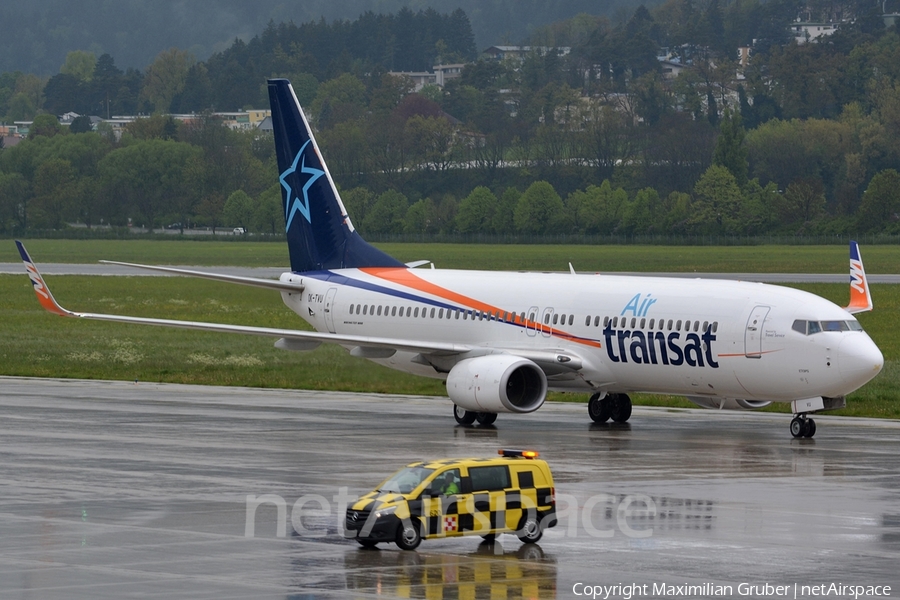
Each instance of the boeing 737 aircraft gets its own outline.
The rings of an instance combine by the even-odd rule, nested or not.
[[[627,422],[632,412],[630,392],[683,395],[701,407],[720,409],[756,409],[774,402],[790,403],[794,416],[789,428],[794,437],[813,437],[817,428],[809,414],[845,406],[845,396],[871,380],[883,367],[883,356],[852,314],[873,308],[858,247],[851,242],[851,303],[846,309],[805,291],[750,282],[654,277],[443,270],[402,263],[365,242],[355,231],[290,83],[282,78],[268,81],[291,268],[276,281],[144,265],[130,266],[278,290],[287,306],[315,328],[315,332],[72,312],[57,304],[21,243],[17,243],[40,303],[51,312],[68,317],[270,336],[281,350],[309,351],[322,343],[340,344],[352,354],[401,371],[444,379],[457,422],[491,424],[499,413],[530,413],[542,407],[548,390],[589,393],[588,413],[594,422]]]

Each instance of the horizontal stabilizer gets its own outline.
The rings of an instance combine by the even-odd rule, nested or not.
[[[100,263],[117,265],[149,270],[172,273],[173,274],[207,279],[238,284],[290,292],[303,292],[304,286],[294,283],[271,279],[255,278],[213,273],[184,269],[151,265],[145,265],[114,261],[101,260]]]

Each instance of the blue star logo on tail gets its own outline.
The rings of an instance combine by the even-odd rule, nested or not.
[[[301,148],[297,154],[291,166],[280,175],[280,182],[287,194],[287,200],[285,204],[286,231],[290,229],[294,216],[298,212],[311,224],[310,207],[308,193],[309,189],[317,179],[324,175],[324,171],[306,165],[305,150],[310,143],[309,139]],[[292,175],[296,174],[299,170],[300,174],[309,176],[302,188],[302,201],[294,186],[286,180]],[[293,177],[294,182],[296,183],[297,177]]]

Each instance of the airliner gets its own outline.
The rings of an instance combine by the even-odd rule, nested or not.
[[[492,272],[436,269],[428,260],[405,264],[365,242],[354,228],[289,80],[272,78],[268,83],[291,269],[277,280],[217,274],[178,268],[105,261],[109,263],[278,290],[285,304],[313,327],[314,331],[268,328],[104,314],[73,312],[58,305],[21,242],[16,242],[41,306],[51,312],[66,317],[277,337],[275,348],[307,352],[326,342],[343,346],[351,354],[403,372],[445,380],[455,419],[461,425],[492,424],[500,413],[532,413],[542,406],[549,390],[589,394],[588,414],[595,423],[626,423],[632,414],[631,393],[682,395],[703,408],[753,410],[775,403],[790,403],[793,416],[789,426],[793,437],[813,437],[817,428],[810,414],[846,406],[846,396],[875,377],[883,366],[883,355],[853,315],[873,308],[858,245],[851,241],[851,303],[844,308],[813,294],[789,288],[752,282],[595,274],[559,273]]]

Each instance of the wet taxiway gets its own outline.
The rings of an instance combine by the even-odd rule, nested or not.
[[[629,426],[590,426],[584,405],[552,404],[527,417],[502,415],[491,428],[455,426],[447,399],[193,386],[0,378],[0,598],[117,598],[128,597],[257,598],[575,598],[588,585],[697,586],[688,597],[766,597],[764,584],[791,586],[838,585],[891,586],[894,597],[900,588],[900,422],[820,417],[814,440],[790,438],[787,415],[637,408]],[[400,552],[393,545],[371,552],[341,538],[337,527],[347,499],[371,488],[396,467],[421,457],[493,455],[500,446],[538,448],[554,469],[561,522],[535,546],[524,546],[512,535],[489,547],[477,537],[424,541],[417,552]],[[621,587],[608,597],[627,598]]]

